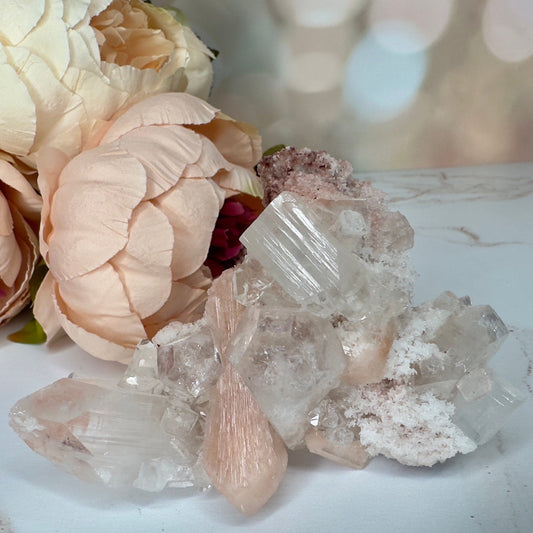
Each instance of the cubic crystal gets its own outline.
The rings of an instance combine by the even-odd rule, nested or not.
[[[490,374],[483,373],[476,378],[480,381],[479,386],[483,391],[487,386],[487,376],[491,380],[488,391],[480,396],[472,393],[472,382],[466,387],[464,383],[460,387],[454,399],[455,409],[454,422],[466,435],[479,445],[486,443],[499,431],[510,414],[525,401],[525,395],[519,390],[506,380],[492,371]],[[476,376],[470,376],[468,381],[473,381]]]
[[[158,372],[159,378],[172,394],[188,394],[199,401],[206,400],[210,389],[215,383],[221,371],[221,366],[217,356],[211,331],[204,319],[190,324],[173,323],[162,330],[154,337],[154,341],[158,346]]]
[[[251,307],[244,313],[228,350],[228,358],[240,374],[265,413],[288,446],[292,448],[302,444],[307,424],[307,414],[330,390],[336,386],[345,367],[345,359],[342,347],[330,323],[309,313],[277,308],[261,307]]]

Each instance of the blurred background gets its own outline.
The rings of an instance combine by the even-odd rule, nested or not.
[[[233,117],[254,123],[263,135],[265,148],[280,143],[323,149],[352,162],[356,170],[376,170],[473,165],[533,160],[533,0],[177,0],[157,1],[153,4],[179,7],[205,43],[221,52],[214,64],[215,78],[211,101]]]

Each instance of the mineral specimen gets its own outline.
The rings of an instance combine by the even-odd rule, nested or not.
[[[88,481],[100,481],[112,487],[125,487],[130,486],[149,491],[159,491],[166,487],[184,487],[193,486],[206,487],[209,483],[199,462],[200,440],[201,429],[198,422],[198,417],[186,404],[168,401],[165,396],[141,393],[131,390],[122,390],[107,384],[98,385],[75,379],[65,378],[19,401],[11,410],[11,425],[34,451],[59,464],[68,471]]]
[[[468,297],[458,298],[449,291],[420,306],[411,305],[412,274],[406,253],[413,243],[413,231],[402,214],[388,210],[382,194],[351,176],[351,166],[324,153],[289,148],[265,158],[257,167],[265,188],[265,210],[241,237],[248,254],[240,265],[224,272],[210,288],[203,318],[190,324],[172,323],[139,346],[119,386],[66,378],[18,402],[11,412],[11,425],[32,448],[84,479],[99,480],[111,486],[130,486],[156,491],[168,486],[214,486],[244,514],[253,514],[267,502],[281,482],[287,465],[287,449],[306,447],[311,452],[352,468],[363,468],[371,457],[381,454],[407,465],[430,466],[460,453],[468,453],[494,436],[514,409],[524,400],[522,393],[486,366],[509,332],[491,306],[472,305]]]
[[[203,449],[203,465],[214,485],[229,501],[245,514],[253,514],[261,508],[277,489],[286,469],[288,457],[286,447],[277,433],[270,425],[265,415],[242,378],[228,361],[226,351],[244,309],[235,299],[233,293],[233,273],[226,272],[215,281],[209,292],[209,299],[206,309],[206,318],[211,325],[224,368],[215,388],[212,392],[209,412],[207,416]]]

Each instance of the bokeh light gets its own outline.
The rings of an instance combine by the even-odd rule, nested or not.
[[[347,63],[344,91],[344,97],[349,106],[355,111],[358,117],[370,122],[377,122],[389,120],[399,114],[415,100],[426,71],[426,55],[418,45],[416,35],[409,31],[402,31],[402,27],[395,27],[391,38],[400,45],[403,50],[408,48],[421,50],[410,54],[393,52],[390,48],[385,48],[373,33],[364,38],[355,48]]]
[[[383,47],[389,48],[397,53],[412,53],[428,47],[442,35],[450,19],[453,6],[453,0],[373,0],[370,6],[370,30],[375,33],[377,39]],[[416,38],[409,40],[395,38],[398,32],[414,34]]]
[[[483,19],[483,35],[488,48],[498,58],[507,62],[517,62],[522,61],[533,55],[533,0],[488,0]]]
[[[365,0],[270,0],[270,2],[276,12],[284,21],[296,26],[315,27],[322,27],[335,26],[340,24],[357,13],[365,4]]]

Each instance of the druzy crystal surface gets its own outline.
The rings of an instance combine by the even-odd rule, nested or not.
[[[407,254],[413,243],[413,232],[404,216],[388,209],[383,194],[351,176],[351,166],[322,152],[289,148],[263,159],[257,168],[265,189],[265,210],[241,237],[248,253],[240,265],[223,273],[209,289],[204,316],[192,324],[172,323],[137,347],[127,371],[117,385],[65,378],[19,401],[11,411],[11,425],[30,447],[80,477],[114,486],[131,486],[146,490],[160,490],[168,486],[215,486],[241,513],[252,514],[264,505],[282,482],[287,463],[287,449],[300,448],[354,469],[363,468],[372,457],[380,454],[411,466],[430,466],[461,453],[468,453],[494,436],[524,399],[522,393],[487,366],[509,333],[503,322],[489,305],[472,305],[470,299],[446,292],[419,306],[412,306],[412,273]]]

